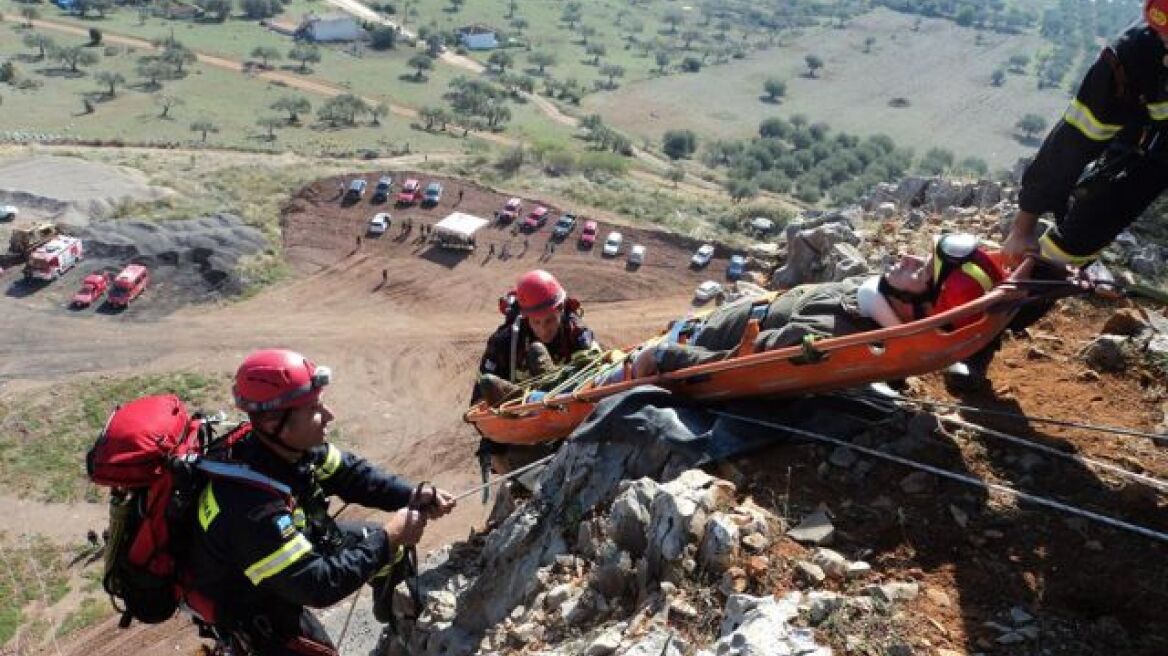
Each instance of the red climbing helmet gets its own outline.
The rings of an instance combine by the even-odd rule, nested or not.
[[[1168,0],[1146,0],[1144,13],[1148,24],[1155,31],[1162,35],[1168,36]]]
[[[331,380],[331,371],[326,367],[316,365],[299,353],[284,349],[263,349],[251,353],[238,368],[233,389],[235,403],[238,408],[249,413],[269,412],[309,406],[317,402],[323,389]]]
[[[539,318],[556,311],[561,308],[567,297],[566,291],[553,275],[544,270],[536,269],[522,275],[517,282],[516,289],[516,295],[520,310],[523,315],[530,318]]]

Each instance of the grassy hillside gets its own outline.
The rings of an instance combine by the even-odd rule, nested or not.
[[[1007,167],[1034,148],[1018,138],[1014,125],[1023,114],[1035,113],[1053,123],[1067,103],[1067,93],[1056,89],[1038,90],[1033,76],[1010,74],[1002,87],[991,85],[991,73],[1015,54],[1032,54],[1044,48],[1042,37],[997,35],[959,27],[947,20],[922,20],[919,31],[913,31],[914,17],[880,8],[842,29],[828,28],[810,31],[775,50],[758,53],[744,61],[700,73],[667,77],[586,98],[583,109],[601,113],[607,121],[632,133],[659,141],[666,128],[689,128],[708,138],[752,137],[763,118],[802,114],[814,121],[824,121],[834,129],[860,135],[887,134],[899,144],[921,151],[942,146],[962,157],[980,157],[994,167]],[[776,103],[764,101],[763,82],[770,76],[787,82],[787,95]],[[825,63],[813,79],[807,76],[806,55],[817,55]],[[895,97],[908,101],[904,108],[889,105]],[[869,52],[865,52],[865,39],[873,37]]]

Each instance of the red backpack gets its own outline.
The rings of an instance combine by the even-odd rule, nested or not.
[[[115,409],[87,456],[88,477],[99,485],[111,487],[109,536],[106,544],[103,584],[116,610],[122,613],[120,627],[127,627],[133,619],[152,624],[168,620],[182,603],[206,624],[215,622],[213,605],[204,597],[187,588],[183,565],[192,538],[198,497],[210,477],[245,479],[287,496],[289,488],[246,467],[225,461],[222,454],[249,433],[251,425],[243,422],[221,437],[214,436],[215,421],[198,414],[190,415],[184,403],[173,394],[143,397]]]

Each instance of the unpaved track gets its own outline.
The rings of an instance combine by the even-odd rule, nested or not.
[[[298,349],[333,367],[337,377],[327,399],[337,414],[341,442],[396,471],[459,491],[471,487],[479,475],[472,455],[478,439],[461,420],[486,335],[500,322],[495,300],[525,270],[539,265],[551,269],[586,306],[586,320],[607,344],[623,344],[644,337],[687,309],[694,283],[722,271],[692,272],[687,269],[688,247],[667,237],[627,228],[628,239],[649,243],[649,266],[626,272],[623,261],[576,249],[572,241],[560,247],[549,262],[538,261],[548,228],[531,237],[529,252],[505,261],[487,257],[484,248],[461,261],[399,238],[398,223],[382,239],[366,239],[360,251],[353,253],[355,238],[375,208],[366,201],[345,209],[334,200],[338,181],[324,180],[296,196],[294,211],[285,218],[286,247],[294,266],[302,275],[246,301],[219,307],[192,307],[151,322],[116,321],[94,313],[63,314],[40,293],[21,298],[0,295],[0,354],[0,390],[9,385],[26,389],[96,375],[197,370],[225,376],[249,350],[274,344]],[[64,653],[88,656],[193,653],[194,633],[183,619],[160,626],[118,631],[111,622],[83,633],[64,647]],[[506,198],[463,182],[447,180],[447,197],[437,209],[392,210],[398,222],[406,216],[433,222],[454,208],[458,186],[466,193],[458,209],[487,215]],[[468,499],[453,517],[431,527],[426,544],[431,547],[462,536],[484,516],[477,499]],[[90,505],[79,508],[60,505],[45,510],[82,531],[101,519],[104,509]],[[487,228],[480,243],[507,239],[509,232]],[[8,289],[15,273],[0,276],[0,288]],[[388,274],[389,284],[381,287],[381,270]],[[367,516],[351,511],[345,517]]]

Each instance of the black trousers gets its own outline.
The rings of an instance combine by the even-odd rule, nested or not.
[[[1076,189],[1065,213],[1057,219],[1047,236],[1059,250],[1074,258],[1092,259],[1140,216],[1168,187],[1168,162],[1160,155],[1135,156],[1115,174],[1086,180]],[[1067,262],[1079,265],[1083,262]]]

